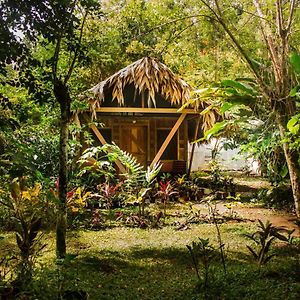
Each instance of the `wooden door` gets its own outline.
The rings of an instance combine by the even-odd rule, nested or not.
[[[135,157],[136,157],[138,161],[141,165],[146,166],[147,164],[147,127],[145,126],[132,126],[128,127],[127,125],[125,126],[120,128],[120,148],[125,151],[130,153]]]

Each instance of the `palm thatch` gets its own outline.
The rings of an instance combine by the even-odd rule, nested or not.
[[[156,98],[158,95],[162,97],[172,105],[176,106],[180,106],[189,100],[191,88],[187,83],[174,73],[165,65],[154,58],[144,57],[122,69],[105,80],[100,82],[88,91],[92,93],[93,99],[89,100],[92,110],[100,106],[106,99],[108,91],[110,91],[112,101],[117,101],[118,106],[127,106],[126,100],[124,100],[124,90],[126,86],[133,85],[136,93],[147,95],[148,108],[152,106],[156,107]]]

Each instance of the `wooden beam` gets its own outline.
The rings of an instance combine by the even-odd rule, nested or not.
[[[197,114],[200,112],[198,112],[193,109],[184,109],[180,112],[178,108],[145,108],[125,107],[101,107],[95,109],[96,112],[107,113],[142,113],[171,114],[183,114],[181,113],[190,114]]]
[[[191,172],[192,166],[194,154],[196,143],[193,143],[192,146],[189,165],[187,176],[189,179]],[[194,137],[194,141],[196,141],[198,137],[198,133],[200,125],[201,118],[199,114],[199,116],[197,122],[197,124],[195,130]]]
[[[101,133],[98,129],[94,124],[89,124],[89,126],[95,134],[102,145],[108,144],[107,143],[105,139]],[[115,162],[117,166],[122,173],[126,173],[126,170],[122,164],[119,160],[116,160]],[[88,117],[88,116],[84,115],[85,118],[89,123],[90,121]]]
[[[93,124],[91,125],[90,126],[90,127],[93,131],[99,140],[102,144],[103,145],[107,144],[106,143],[106,142],[103,136],[96,126]],[[122,164],[119,160],[116,160],[115,162],[117,166],[122,173],[126,173],[126,170]]]
[[[185,118],[187,114],[186,113],[182,113],[171,130],[164,142],[157,153],[150,166],[153,167],[160,159],[165,150],[169,144],[171,140],[182,123]]]

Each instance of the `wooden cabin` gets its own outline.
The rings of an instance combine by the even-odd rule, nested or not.
[[[184,109],[179,112],[179,108],[189,100],[191,88],[188,84],[159,61],[149,57],[144,57],[102,81],[88,91],[90,93],[89,100],[91,118],[102,123],[104,127],[89,126],[100,144],[115,142],[119,147],[135,156],[140,163],[146,167],[159,161],[163,164],[162,172],[183,173],[187,172],[188,130],[188,119],[198,117],[194,109]]]

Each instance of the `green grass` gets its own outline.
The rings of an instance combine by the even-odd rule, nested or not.
[[[259,270],[246,248],[246,244],[252,244],[244,237],[245,233],[254,231],[256,225],[252,223],[228,223],[220,226],[226,252],[227,275],[225,275],[219,259],[213,262],[210,270],[209,285],[206,291],[198,282],[186,246],[199,237],[208,238],[217,249],[218,245],[215,226],[211,224],[191,224],[188,230],[176,230],[176,226],[169,225],[159,229],[144,229],[124,227],[120,226],[96,231],[87,231],[81,230],[68,232],[68,257],[63,265],[55,265],[55,237],[53,232],[46,233],[44,239],[47,245],[39,259],[32,287],[36,299],[57,299],[58,290],[83,290],[88,292],[90,299],[144,299],[180,299],[184,300],[199,299],[300,299],[300,291],[299,240],[292,246],[281,244],[276,244],[277,255],[270,263]],[[13,252],[16,248],[13,233],[0,233],[0,256]],[[177,218],[173,217],[166,223],[171,224]],[[174,207],[172,212],[177,211],[179,207]]]

